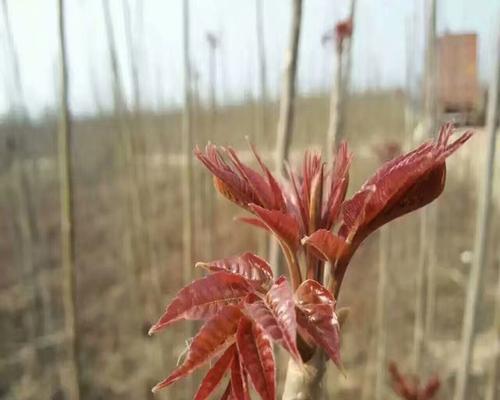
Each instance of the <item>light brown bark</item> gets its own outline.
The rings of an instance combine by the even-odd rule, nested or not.
[[[500,254],[497,255],[497,274],[498,272],[497,288],[495,298],[495,312],[493,320],[493,332],[496,343],[493,350],[493,355],[488,373],[488,381],[486,391],[486,400],[500,400],[500,389],[498,377],[500,366]],[[497,86],[499,85],[498,81],[500,80],[499,76],[500,72],[500,65],[497,67]],[[497,96],[497,115],[498,113],[498,98]],[[497,136],[499,133],[498,128],[496,134]],[[500,59],[496,62],[500,64]],[[500,43],[500,34],[498,40]],[[495,86],[493,82],[492,87]]]
[[[284,170],[284,162],[288,160],[293,130],[294,113],[295,105],[296,83],[299,44],[301,28],[302,6],[302,0],[293,0],[292,23],[289,46],[285,58],[285,64],[280,102],[279,120],[278,122],[276,142],[275,167],[278,172],[282,174]]]
[[[153,262],[154,254],[151,231],[146,220],[146,216],[151,206],[151,197],[155,195],[148,186],[146,166],[147,154],[145,121],[142,117],[141,102],[141,91],[139,79],[139,70],[137,62],[140,58],[138,42],[140,35],[140,29],[135,30],[135,37],[133,33],[133,28],[129,0],[124,0],[123,5],[125,29],[131,69],[133,93],[133,103],[132,114],[135,124],[138,128],[138,133],[128,132],[131,150],[130,169],[132,173],[131,182],[132,180],[135,202],[139,208],[135,213],[137,218],[136,237],[136,245],[139,249],[138,262],[147,268],[148,279],[146,285],[151,287],[152,298],[151,303],[153,318],[163,309],[163,304],[160,275],[157,264]],[[138,26],[142,28],[142,2],[138,2],[136,15],[138,20]]]
[[[329,158],[340,141],[342,130],[341,128],[343,120],[343,108],[344,94],[342,81],[343,71],[343,51],[337,51],[337,63],[335,70],[332,86],[332,90],[330,98],[330,113],[327,137],[327,154]]]
[[[191,87],[192,83],[190,55],[190,33],[189,0],[184,0],[183,5],[183,35],[184,57],[184,107],[182,121],[182,150],[184,157],[184,163],[182,175],[183,211],[183,276],[185,284],[192,280],[193,255],[194,240],[193,233],[193,206],[192,202],[193,176],[192,153],[193,142],[192,133],[192,94]]]
[[[133,162],[133,148],[130,128],[126,119],[126,108],[118,62],[116,44],[113,32],[113,26],[109,2],[104,0],[102,2],[104,20],[109,51],[109,59],[111,70],[111,85],[115,118],[117,119],[117,125],[119,144],[119,164],[125,171],[125,175],[121,182],[121,189],[124,205],[123,214],[125,223],[123,229],[123,251],[124,275],[130,302],[129,306],[131,310],[128,314],[128,324],[132,327],[126,330],[126,342],[135,342],[142,333],[142,324],[145,313],[145,294],[141,287],[142,277],[140,259],[136,245],[137,229],[141,225],[140,202],[136,186],[135,173]],[[149,318],[154,318],[150,309]]]
[[[491,215],[491,203],[493,184],[496,141],[498,126],[497,122],[500,111],[500,33],[497,38],[495,64],[489,90],[489,100],[487,118],[487,125],[486,156],[484,160],[484,172],[479,197],[474,245],[474,257],[469,277],[463,322],[462,339],[462,356],[457,375],[454,400],[464,400],[468,398],[467,394],[476,330],[476,320],[479,304],[479,298],[484,272],[487,262],[488,238]]]
[[[261,145],[267,133],[267,96],[268,98],[267,89],[267,81],[266,58],[264,34],[263,4],[262,0],[256,0],[256,30],[259,73],[259,87],[260,95],[258,119],[258,128],[255,140],[256,144]]]
[[[209,73],[210,107],[209,116],[210,120],[209,125],[209,133],[206,138],[206,143],[208,143],[215,134],[217,130],[217,97],[216,93],[217,81],[217,50],[219,43],[219,39],[214,33],[207,37],[209,49]],[[214,197],[214,192],[212,184],[212,180],[209,174],[205,174],[204,185],[206,206],[205,209],[206,238],[205,243],[205,256],[208,259],[212,259],[214,252],[215,220]]]
[[[254,144],[262,151],[267,147],[266,139],[268,134],[269,122],[267,107],[268,99],[267,76],[267,66],[265,46],[264,19],[263,0],[255,0],[256,12],[255,25],[256,31],[257,48],[259,91],[259,98],[257,106],[256,119],[256,131],[253,140]],[[257,232],[258,250],[258,254],[266,254],[268,247],[267,233],[263,232]]]
[[[498,378],[500,359],[500,256],[498,262],[498,275],[497,288],[495,298],[495,314],[493,320],[493,334],[495,339],[494,342],[495,344],[492,350],[493,356],[489,367],[486,391],[486,400],[500,400],[500,386]]]
[[[425,133],[427,137],[432,138],[437,133],[438,117],[437,73],[437,50],[436,27],[437,0],[427,0],[427,44],[426,44],[424,92],[424,123]],[[427,220],[426,235],[428,236],[427,243],[427,282],[425,320],[425,340],[431,340],[433,329],[437,287],[436,276],[437,261],[436,252],[436,240],[438,216],[438,210],[437,203],[433,203],[426,208],[423,212],[429,214]]]
[[[184,83],[184,106],[182,118],[182,153],[184,157],[184,164],[182,172],[182,196],[183,244],[183,280],[185,284],[189,283],[193,277],[194,226],[193,215],[193,165],[192,154],[193,144],[192,121],[192,73],[190,55],[190,0],[183,0],[183,30],[182,34],[183,40]],[[194,392],[195,388],[194,379],[190,378],[190,382],[186,386],[186,396],[190,393]],[[193,323],[186,324],[187,337],[193,336],[195,327]]]
[[[345,106],[352,62],[352,34],[347,40],[345,44],[341,46],[335,46],[336,52],[337,64],[334,71],[330,101],[330,105],[329,122],[327,136],[327,157],[331,158],[334,150],[339,144],[344,134]],[[356,8],[356,0],[351,0],[351,5],[349,18],[352,22],[354,27],[355,12]]]
[[[36,374],[37,360],[36,352],[32,344],[36,336],[36,297],[40,291],[39,274],[35,270],[35,252],[38,236],[37,227],[31,188],[28,175],[25,132],[22,128],[12,133],[11,142],[12,146],[9,150],[11,151],[11,184],[14,197],[15,212],[20,235],[19,243],[21,260],[19,268],[21,279],[27,292],[28,303],[26,309],[23,313],[24,324],[27,334],[28,345],[31,355],[30,360],[25,367],[27,373]],[[12,69],[12,79],[14,91],[12,95],[13,103],[13,111],[17,120],[22,121],[27,117],[27,113],[21,79],[18,54],[15,46],[7,0],[2,0],[2,9],[3,22],[9,55],[9,59]]]
[[[76,275],[74,247],[74,218],[71,152],[71,128],[68,101],[68,76],[66,56],[65,21],[65,7],[64,0],[58,0],[58,30],[60,57],[60,92],[59,97],[60,103],[58,127],[58,148],[61,224],[61,257],[63,285],[62,297],[64,309],[64,326],[67,343],[67,375],[64,381],[67,386],[69,400],[77,400],[81,398],[81,371],[78,360],[79,350],[79,334],[77,324],[76,283]]]
[[[275,169],[278,175],[282,176],[284,172],[284,166],[289,157],[289,153],[293,130],[293,126],[295,102],[296,82],[298,54],[301,28],[302,8],[302,0],[293,0],[293,6],[289,47],[285,56],[285,64],[281,94],[279,116],[276,139],[275,160]],[[272,239],[270,243],[270,255],[269,259],[275,273],[279,270],[280,256],[279,246],[276,240]]]
[[[425,348],[424,344],[432,330],[432,326],[435,303],[436,280],[435,271],[436,260],[435,255],[435,242],[433,238],[437,229],[436,220],[437,209],[435,204],[431,204],[421,211],[420,230],[419,264],[417,274],[416,306],[414,332],[414,368],[417,375],[421,372]],[[425,0],[426,22],[425,77],[424,83],[423,126],[426,137],[432,138],[436,126],[437,112],[436,73],[436,0]]]
[[[376,330],[377,337],[376,354],[376,371],[374,400],[386,400],[386,395],[385,391],[386,385],[385,375],[386,367],[386,337],[387,333],[386,326],[386,309],[387,283],[387,275],[390,238],[389,237],[389,226],[384,226],[380,228],[379,245],[379,272],[377,290]]]
[[[420,247],[416,280],[415,314],[413,338],[413,366],[417,375],[421,368],[424,341],[425,319],[425,312],[426,264],[426,259],[428,242],[426,236],[427,214],[422,210],[419,227],[420,235]]]

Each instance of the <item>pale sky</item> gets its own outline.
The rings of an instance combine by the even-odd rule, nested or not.
[[[411,53],[412,71],[421,71],[422,56],[424,0],[358,0],[354,39],[352,83],[356,89],[404,86],[408,54]],[[208,31],[215,32],[222,38],[218,61],[218,98],[227,103],[242,100],[247,94],[258,95],[257,82],[258,77],[255,23],[255,0],[191,0],[191,54],[193,66],[198,72],[201,95],[206,99],[208,52],[205,36]],[[129,0],[131,9],[142,96],[147,107],[156,108],[181,104],[183,83],[182,26],[182,0],[142,0],[142,24],[137,12],[139,0]],[[56,0],[7,0],[9,8],[15,44],[20,62],[23,93],[30,115],[36,117],[45,110],[55,107],[57,80]],[[96,102],[108,109],[111,103],[109,60],[102,11],[102,0],[67,0],[66,28],[69,58],[70,90],[70,104],[73,112],[80,115],[91,113],[96,109]],[[320,45],[320,36],[348,12],[349,0],[304,0],[303,31],[300,44],[299,87],[302,94],[329,89],[333,68],[333,50]],[[495,31],[500,25],[500,0],[438,0],[438,31],[473,31],[479,34],[479,64],[482,81],[486,80],[491,70]],[[268,82],[270,93],[277,97],[284,54],[289,34],[290,0],[263,0]],[[0,113],[4,113],[16,103],[11,62],[2,18],[0,28]],[[103,0],[111,3],[115,33],[119,46],[120,66],[129,102],[131,98],[130,64],[125,40],[122,5],[124,0]]]

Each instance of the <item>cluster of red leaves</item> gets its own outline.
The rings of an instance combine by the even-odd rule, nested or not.
[[[202,320],[206,321],[192,341],[184,362],[165,379],[155,387],[154,391],[165,387],[190,374],[201,366],[220,355],[203,380],[194,398],[198,400],[205,399],[214,391],[226,373],[231,376],[226,392],[227,398],[248,399],[248,380],[262,399],[270,400],[276,397],[276,371],[272,342],[282,345],[298,363],[302,362],[297,343],[298,335],[313,338],[320,344],[335,363],[340,364],[339,345],[339,326],[335,312],[335,303],[331,294],[317,282],[312,280],[305,280],[294,294],[284,276],[274,281],[271,268],[265,260],[248,252],[242,255],[212,262],[196,264],[210,272],[207,276],[193,282],[182,289],[169,305],[161,318],[150,330],[150,335],[180,320]]]
[[[440,387],[440,381],[437,376],[431,377],[425,385],[420,385],[419,380],[414,378],[402,375],[394,362],[389,363],[389,371],[392,381],[393,391],[403,399],[408,400],[428,400],[433,399]]]
[[[193,339],[183,363],[153,390],[163,388],[190,374],[203,365],[218,357],[203,380],[194,399],[206,399],[227,373],[231,377],[223,399],[248,399],[249,381],[263,400],[274,399],[276,395],[275,368],[272,343],[280,344],[299,364],[307,361],[319,347],[336,365],[341,366],[339,324],[335,310],[336,301],[347,266],[355,250],[368,235],[382,225],[400,216],[424,206],[439,196],[444,187],[446,158],[471,137],[470,131],[465,133],[455,141],[450,143],[453,127],[449,123],[441,129],[438,139],[424,144],[415,150],[385,163],[361,188],[351,199],[346,200],[351,156],[346,144],[341,144],[331,167],[327,168],[318,154],[306,153],[302,167],[297,171],[288,169],[288,180],[279,183],[252,147],[261,173],[243,163],[233,149],[208,145],[204,152],[196,149],[195,154],[213,175],[215,187],[222,195],[252,214],[239,220],[269,231],[279,242],[288,268],[291,284],[283,276],[274,281],[271,267],[264,259],[250,253],[210,262],[197,264],[210,272],[207,276],[189,284],[178,293],[159,320],[150,330],[150,335],[180,320],[199,320],[206,321]]]

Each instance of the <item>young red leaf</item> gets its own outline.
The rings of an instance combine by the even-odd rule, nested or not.
[[[296,251],[299,245],[299,235],[300,229],[297,220],[290,215],[278,210],[267,210],[255,204],[251,204],[250,208],[262,221],[277,237],[282,243],[292,251]]]
[[[266,230],[267,232],[271,232],[270,231],[267,225],[263,223],[260,219],[253,217],[240,216],[235,218],[236,221],[245,223],[252,226]]]
[[[264,207],[272,209],[281,207],[277,204],[275,204],[275,200],[274,193],[266,179],[256,171],[240,161],[234,149],[228,148],[226,151],[234,166],[238,171],[241,176],[245,179],[252,188],[255,194],[259,199],[259,204],[262,204]]]
[[[150,335],[168,326],[176,321],[183,319],[190,320],[203,320],[212,317],[224,307],[229,304],[236,304],[241,302],[245,297],[249,293],[253,290],[249,282],[242,276],[227,272],[218,272],[203,278],[195,281],[185,287],[179,291],[174,299],[167,307],[165,312],[153,327],[149,330]]]
[[[248,384],[245,370],[242,368],[241,361],[239,358],[238,353],[235,353],[235,357],[233,359],[231,367],[231,383],[232,393],[236,400],[250,400],[248,389]]]
[[[308,202],[307,204],[307,199],[303,198],[302,192],[299,188],[299,178],[296,173],[295,173],[288,164],[287,171],[289,178],[290,183],[290,187],[288,199],[289,208],[294,212],[297,217],[297,220],[301,221],[301,231],[306,233],[309,225]]]
[[[234,306],[226,306],[215,316],[204,324],[198,333],[194,338],[191,344],[185,360],[183,364],[172,372],[166,379],[159,383],[153,388],[153,392],[163,388],[192,373],[195,370],[213,358],[228,346],[234,342],[237,329],[242,313],[238,307]]]
[[[323,196],[324,175],[324,171],[323,164],[321,164],[321,167],[317,173],[313,177],[310,184],[309,203],[309,224],[307,232],[311,233],[318,229],[321,225],[322,216]]]
[[[341,210],[340,204],[341,205],[345,198],[349,182],[349,169],[352,159],[352,155],[349,151],[346,143],[342,142],[339,147],[335,159],[330,178],[330,188],[324,208],[321,226],[329,231],[337,219]]]
[[[262,329],[247,318],[241,318],[237,333],[237,344],[240,357],[257,392],[263,400],[274,400],[276,395],[276,383],[275,385],[276,375],[275,364],[272,345]]]
[[[301,199],[303,207],[306,211],[307,218],[304,222],[306,232],[308,232],[311,224],[311,201],[314,196],[315,191],[317,197],[318,191],[322,193],[323,179],[323,164],[321,160],[321,156],[319,154],[306,151],[304,158],[302,172]],[[312,205],[314,209],[323,202],[316,198],[316,204]],[[318,221],[313,221],[313,225]]]
[[[280,185],[273,175],[269,169],[263,162],[261,158],[258,154],[255,147],[251,144],[250,146],[253,154],[262,170],[267,178],[270,187],[273,194],[275,203],[273,209],[286,210],[286,207],[282,189],[281,189]]]
[[[308,233],[311,229],[311,225],[315,226],[321,218],[319,214],[322,203],[323,175],[323,165],[320,154],[306,151],[303,161],[300,175],[296,173],[289,167],[287,168],[289,177],[290,185],[288,200],[288,214],[293,215],[295,220],[299,221],[302,234]],[[312,197],[315,197],[312,205],[311,203]],[[312,210],[315,215],[311,215],[311,208]]]
[[[222,379],[224,375],[229,368],[232,362],[236,349],[236,345],[230,346],[210,369],[204,377],[198,390],[194,397],[194,400],[205,400],[215,389],[218,385]]]
[[[362,188],[353,198],[343,203],[342,208],[342,212],[343,224],[339,231],[339,236],[343,237],[347,242],[351,243],[360,226],[366,218],[366,210],[369,203],[376,190],[375,185],[368,185]]]
[[[331,293],[317,281],[311,280],[306,280],[300,285],[295,294],[297,307],[301,311],[297,314],[298,322],[309,334],[314,339],[318,345],[322,347],[335,364],[342,369],[342,365],[340,353],[340,329],[335,310],[335,301]]]
[[[262,301],[258,296],[248,296],[245,304],[247,312],[256,323],[270,336],[272,340],[282,345],[292,356],[298,362],[302,362],[296,344],[297,326],[295,309],[295,305],[292,292],[288,283],[284,277],[280,277],[268,292]]]
[[[358,226],[353,226],[353,220],[345,219],[340,231],[344,236],[355,230],[358,236],[355,241],[358,245],[368,234],[384,224],[398,217],[420,208],[436,199],[441,193],[444,188],[446,169],[445,160],[472,136],[472,132],[466,132],[454,142],[448,143],[454,131],[453,124],[445,124],[441,129],[437,140],[424,144],[412,152],[398,157],[386,163],[365,183],[360,191],[344,206],[353,209],[352,204],[365,203],[364,215]],[[372,185],[376,188],[375,193],[366,202],[363,198],[365,190]]]
[[[209,262],[200,262],[195,265],[201,267],[213,272],[226,271],[243,277],[256,288],[264,287],[268,287],[272,281],[273,275],[270,265],[263,259],[249,252],[247,252],[239,256],[230,257],[220,260]]]
[[[302,243],[311,247],[317,257],[325,261],[329,261],[333,266],[335,263],[343,252],[347,244],[344,239],[334,234],[330,231],[324,229],[320,229],[303,238]]]
[[[271,209],[285,209],[285,205],[281,189],[277,181],[259,157],[254,147],[251,146],[252,151],[265,175],[263,176],[240,161],[234,149],[228,148],[227,151],[229,157],[242,176],[244,176],[248,182],[253,188],[257,196],[261,200],[261,204],[266,208]]]
[[[214,176],[214,185],[219,192],[231,201],[245,208],[250,203],[260,203],[259,199],[251,186],[245,178],[239,175],[237,170],[231,165],[224,160],[216,146],[210,144],[205,147],[205,152],[202,152],[199,148],[195,148],[195,155],[206,167]]]
[[[269,170],[262,162],[256,153],[255,154],[264,174],[262,175],[253,169],[242,163],[235,151],[230,148],[218,148],[213,145],[208,145],[203,153],[199,148],[195,148],[195,155],[207,168],[214,176],[214,182],[217,189],[220,193],[235,203],[245,208],[248,208],[248,204],[253,203],[268,209],[274,209],[285,210],[285,205],[283,196],[280,186]],[[223,156],[230,161],[225,160]]]

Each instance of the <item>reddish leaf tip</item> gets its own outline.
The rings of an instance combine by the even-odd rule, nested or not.
[[[155,332],[156,334],[157,329],[157,325],[156,324],[154,325],[150,328],[148,332],[148,336],[152,336]]]
[[[156,384],[151,390],[152,393],[156,393],[157,392],[164,387],[161,381],[160,383]]]

